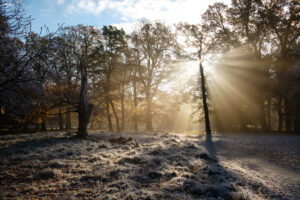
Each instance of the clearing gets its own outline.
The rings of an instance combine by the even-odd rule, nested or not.
[[[120,133],[100,132],[90,134],[88,138],[84,140],[73,137],[71,133],[53,132],[44,133],[0,136],[0,199],[125,199],[213,199],[300,199],[300,136],[292,136],[272,134],[214,134],[210,137],[205,135],[192,135],[165,133]]]

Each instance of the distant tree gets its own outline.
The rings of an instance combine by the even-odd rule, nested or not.
[[[123,64],[120,65],[121,61],[121,57],[124,49],[126,46],[125,36],[125,32],[121,29],[117,29],[116,27],[112,26],[105,26],[102,28],[103,44],[104,52],[102,56],[102,72],[104,76],[103,89],[105,97],[105,100],[109,130],[112,131],[113,129],[111,120],[110,109],[111,106],[116,122],[117,130],[120,131],[120,127],[119,118],[116,106],[114,105],[113,96],[113,92],[116,88],[117,84],[113,84],[113,77],[117,70],[117,68],[121,70],[117,71],[121,73],[124,66]],[[122,99],[122,93],[121,96]]]
[[[176,58],[176,52],[178,51],[178,47],[176,37],[172,32],[170,28],[163,24],[158,22],[153,23],[147,22],[143,22],[138,30],[134,31],[132,35],[132,42],[134,46],[140,54],[142,60],[138,68],[139,79],[142,85],[146,100],[147,109],[146,110],[146,130],[151,131],[153,130],[152,114],[152,101],[156,94],[158,89],[162,82],[166,77],[170,69],[171,65],[175,62]]]
[[[269,31],[272,35],[272,46],[275,47],[276,63],[274,68],[277,81],[276,98],[278,99],[277,108],[279,120],[278,121],[278,130],[282,131],[283,116],[285,116],[285,127],[287,132],[292,132],[292,127],[293,109],[292,102],[290,102],[289,94],[291,90],[291,86],[293,85],[287,75],[288,71],[294,65],[293,52],[299,42],[300,30],[299,23],[300,17],[299,12],[299,8],[300,4],[299,1],[293,0],[284,0],[282,1],[277,1],[263,2],[264,9],[260,14],[262,18],[266,20],[266,25]],[[284,108],[281,106],[284,105]],[[281,111],[284,110],[284,113]]]
[[[131,65],[130,61],[128,61],[124,54],[122,57],[123,57],[118,64],[116,70],[116,77],[115,75],[116,82],[118,89],[118,93],[119,99],[121,106],[121,121],[120,130],[123,131],[125,126],[125,116],[126,110],[125,106],[127,94],[125,93],[128,93],[128,89],[130,81]]]
[[[293,113],[291,113],[294,119],[292,124],[294,125],[294,133],[300,133],[300,44],[298,44],[298,45],[294,50],[292,53],[295,59],[294,66],[293,66],[288,70],[287,75],[288,79],[290,80],[291,86],[288,97],[291,103],[291,107],[293,108]]]
[[[283,127],[283,119],[285,119],[285,126],[287,133],[292,130],[294,111],[293,107],[294,103],[290,102],[290,92],[293,84],[288,77],[287,73],[292,66],[294,66],[295,60],[292,53],[299,40],[299,26],[297,25],[299,20],[299,2],[294,0],[274,1],[246,0],[233,0],[230,7],[222,3],[217,3],[211,6],[202,16],[204,26],[210,33],[213,50],[217,53],[225,53],[227,62],[229,64],[227,58],[234,56],[228,52],[232,51],[237,53],[234,49],[246,49],[253,61],[252,65],[246,56],[237,56],[230,62],[237,63],[234,59],[239,59],[240,64],[231,69],[232,75],[231,82],[238,77],[232,72],[239,70],[239,75],[241,79],[240,89],[236,84],[235,88],[243,93],[247,91],[242,92],[242,85],[248,84],[246,88],[253,90],[252,95],[245,94],[255,107],[260,113],[258,116],[263,132],[272,129],[272,120],[277,118],[278,124],[278,131],[282,131]],[[274,104],[279,117],[272,116],[271,111]],[[229,66],[224,64],[223,67],[229,69]],[[241,111],[242,115],[245,116],[245,111]],[[244,124],[246,129],[246,124],[247,119]]]
[[[130,79],[132,90],[133,105],[132,114],[132,118],[134,126],[134,130],[137,131],[138,131],[138,105],[139,101],[138,97],[139,93],[139,85],[140,83],[139,78],[138,71],[141,66],[141,61],[144,59],[140,56],[140,52],[137,49],[133,47],[134,48],[128,48],[125,54],[126,58],[126,62],[130,67]]]
[[[234,27],[234,29],[238,34],[242,45],[245,45],[252,49],[254,53],[255,59],[260,62],[264,62],[264,53],[267,48],[265,44],[268,42],[269,36],[267,29],[266,19],[260,16],[260,14],[264,9],[262,5],[261,1],[251,0],[241,1],[243,0],[232,0],[232,7],[228,11],[228,16],[230,24]],[[266,121],[265,103],[267,99],[267,93],[262,92],[253,99],[257,102],[257,104],[260,108],[260,120],[263,131],[267,131],[268,127]],[[255,83],[257,91],[261,90],[265,90],[266,83],[269,71],[268,65],[260,65],[258,69],[256,75],[262,78]]]

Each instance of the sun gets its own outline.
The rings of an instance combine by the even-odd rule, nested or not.
[[[184,62],[183,68],[183,72],[187,77],[191,77],[197,75],[199,75],[199,61],[190,61],[185,63]],[[204,62],[203,64],[204,72],[206,77],[209,77],[214,75],[215,69],[214,65],[211,64],[207,62]]]

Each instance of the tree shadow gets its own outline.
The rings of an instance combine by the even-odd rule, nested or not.
[[[212,140],[212,135],[210,134],[206,134],[205,141],[205,146],[209,156],[216,159],[217,164],[218,162],[218,160],[216,150],[214,144]]]
[[[131,134],[132,141],[124,144],[106,144],[102,142],[104,137],[108,142],[111,137],[110,133],[105,135],[99,134],[99,138],[95,137],[88,138],[91,140],[83,140],[75,138],[43,138],[20,142],[0,149],[0,158],[11,157],[5,156],[5,152],[13,152],[13,157],[18,154],[21,158],[25,150],[38,152],[42,150],[45,156],[37,155],[37,159],[47,161],[42,163],[41,167],[54,168],[54,174],[59,168],[61,172],[54,177],[68,177],[70,190],[76,190],[87,186],[92,188],[96,188],[99,193],[104,195],[116,195],[117,198],[124,199],[129,195],[129,191],[140,197],[146,199],[148,195],[153,199],[218,199],[230,199],[233,195],[237,195],[239,187],[250,187],[246,184],[250,183],[252,191],[264,191],[267,195],[275,193],[265,186],[257,183],[252,184],[250,181],[238,176],[233,172],[226,169],[222,166],[218,157],[218,152],[212,135],[204,135],[200,138],[187,138],[180,140],[178,136],[162,135],[151,135],[143,136]],[[14,165],[24,167],[22,163],[24,159],[17,160],[9,159],[10,166]],[[83,148],[77,152],[68,154],[69,148],[79,148]],[[113,138],[117,138],[125,135],[119,134],[113,134]],[[29,162],[32,157],[26,154],[24,156]],[[47,162],[52,159],[62,159],[57,162]],[[55,146],[55,152],[46,152],[50,149]],[[242,199],[247,199],[244,194],[240,194]],[[41,178],[46,175],[38,171]],[[99,189],[98,183],[100,183],[104,186]],[[32,168],[30,164],[26,169]],[[140,142],[136,146],[136,140]],[[85,170],[88,166],[91,170]],[[39,162],[36,166],[40,167]]]
[[[31,139],[27,137],[21,137],[21,140],[16,140],[16,138],[10,136],[6,138],[0,139],[4,142],[8,141],[8,144],[0,148],[0,163],[4,162],[10,166],[32,161],[36,160],[43,161],[48,161],[54,159],[64,159],[69,158],[74,155],[79,156],[87,153],[84,151],[80,152],[80,151],[76,152],[76,155],[72,150],[67,148],[71,146],[76,143],[79,143],[83,140],[74,136],[69,136],[63,135],[59,137],[56,135],[47,135],[49,136],[36,138]]]
[[[246,177],[238,175],[234,172],[225,168],[220,162],[215,144],[212,135],[209,134],[195,142],[196,146],[192,144],[180,146],[181,145],[172,145],[166,148],[160,147],[156,147],[150,151],[146,151],[135,157],[139,162],[128,166],[133,172],[130,177],[134,186],[140,189],[150,189],[157,192],[155,198],[174,199],[205,199],[209,198],[216,199],[251,199],[251,193],[260,196],[267,198],[273,198],[282,199],[281,195],[278,194],[262,183],[251,180]],[[153,157],[145,159],[146,155],[151,155]]]

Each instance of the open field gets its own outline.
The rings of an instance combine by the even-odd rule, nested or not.
[[[10,135],[0,136],[0,199],[125,199],[300,199],[300,136],[267,135],[251,134],[213,134],[210,138],[205,135],[160,133],[111,133],[107,132],[93,133],[85,140],[78,139],[67,133],[49,132],[34,134]]]

